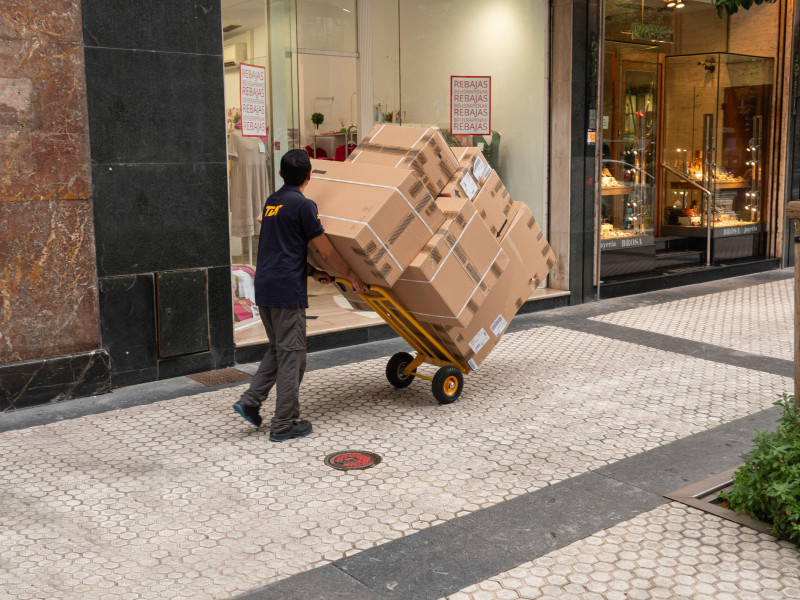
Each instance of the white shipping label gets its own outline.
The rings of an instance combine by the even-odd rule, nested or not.
[[[490,328],[494,335],[498,337],[501,335],[507,326],[507,322],[502,315],[498,315],[498,316],[491,325]]]
[[[482,328],[469,343],[469,345],[472,351],[477,354],[486,343],[490,340],[488,333]]]
[[[488,165],[478,156],[475,161],[473,168],[473,173],[476,179],[480,180],[484,173]]]
[[[466,362],[468,362],[468,364],[473,371],[477,370],[478,366],[474,359],[470,359]]]
[[[461,187],[467,196],[471,201],[478,191],[478,187],[471,175],[467,173],[460,183]]]
[[[258,141],[258,145],[259,151],[260,153],[264,153],[266,152],[266,148],[264,142],[262,141]]]

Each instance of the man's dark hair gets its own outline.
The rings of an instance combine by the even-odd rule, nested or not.
[[[281,176],[286,184],[296,186],[300,186],[308,177],[311,171],[310,157],[306,151],[301,149],[296,149],[288,151],[281,159],[280,170]]]

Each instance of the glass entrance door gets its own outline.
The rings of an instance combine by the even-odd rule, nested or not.
[[[665,104],[662,173],[663,223],[660,235],[684,239],[688,250],[702,253],[706,264],[764,255],[763,210],[768,190],[765,177],[769,143],[768,136],[772,90],[773,59],[722,53],[666,57],[665,71]]]

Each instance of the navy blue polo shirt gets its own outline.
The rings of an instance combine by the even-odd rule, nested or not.
[[[308,307],[307,288],[307,246],[310,240],[324,233],[316,204],[304,196],[297,186],[285,185],[267,199],[262,215],[255,281],[256,305],[289,308]]]

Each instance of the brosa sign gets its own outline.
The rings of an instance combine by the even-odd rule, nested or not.
[[[266,112],[266,68],[258,66],[240,63],[240,99],[242,126],[242,136],[249,137],[267,137]]]
[[[491,76],[451,76],[451,112],[450,131],[451,135],[491,135]]]

